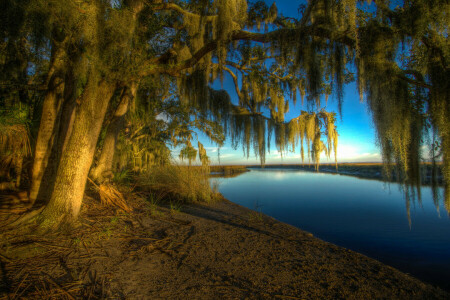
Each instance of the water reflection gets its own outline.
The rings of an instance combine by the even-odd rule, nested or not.
[[[449,290],[450,266],[450,222],[442,202],[435,204],[430,187],[422,187],[421,202],[406,202],[411,207],[405,208],[405,195],[398,184],[389,184],[374,180],[367,180],[346,176],[307,172],[295,170],[272,170],[254,170],[235,178],[221,180],[219,190],[227,199],[252,209],[257,209],[282,221],[296,226],[312,233],[319,238],[362,253],[377,259],[430,282],[436,283]]]

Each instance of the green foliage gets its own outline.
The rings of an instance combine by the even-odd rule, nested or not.
[[[123,169],[118,171],[114,173],[113,181],[118,184],[126,185],[127,184],[131,183],[132,179],[133,179],[132,172],[131,170],[125,168]]]
[[[156,164],[164,164],[169,160],[170,152],[166,144],[167,138],[167,134],[164,129],[164,123],[155,119],[156,115],[147,115],[145,111],[141,110],[127,114],[126,129],[119,137],[116,153],[116,158],[118,162],[125,169],[129,168],[135,171],[144,171]]]

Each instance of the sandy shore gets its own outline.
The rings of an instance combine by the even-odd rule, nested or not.
[[[81,220],[83,225],[74,234],[43,238],[36,236],[13,237],[3,234],[0,251],[1,271],[0,298],[6,299],[12,295],[31,298],[39,298],[44,294],[63,298],[175,299],[391,299],[450,299],[448,293],[365,256],[320,240],[308,233],[264,215],[224,200],[208,205],[189,205],[175,208],[151,206],[143,200],[136,200],[134,213],[126,214],[102,208],[92,200],[87,202]],[[34,247],[34,254],[21,255],[23,249]]]

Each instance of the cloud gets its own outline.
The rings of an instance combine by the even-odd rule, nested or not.
[[[381,157],[380,153],[376,152],[370,152],[368,151],[362,152],[360,148],[356,146],[346,145],[340,145],[338,149],[338,156],[337,158],[338,162],[381,162]],[[266,163],[292,163],[294,164],[301,163],[301,156],[299,151],[293,152],[287,152],[282,154],[276,150],[272,150],[270,154],[267,154],[266,159]],[[323,163],[334,163],[334,154],[333,152],[329,160],[322,152],[320,161]],[[305,148],[305,162],[309,162],[308,158],[308,154]]]
[[[203,147],[208,151],[212,151],[210,152],[216,153],[218,151],[219,147],[209,146],[207,147]],[[220,151],[227,150],[230,148],[226,147],[222,147],[221,146]]]
[[[234,154],[221,154],[220,157],[221,159],[224,158],[236,157],[236,155]]]
[[[338,147],[337,156],[338,162],[341,161],[368,161],[366,162],[373,161],[381,161],[381,157],[380,153],[376,152],[365,152],[361,153],[361,149],[355,146],[349,145],[339,145]]]
[[[157,120],[161,120],[167,123],[169,123],[170,119],[168,115],[164,113],[161,113],[157,115],[156,118]]]

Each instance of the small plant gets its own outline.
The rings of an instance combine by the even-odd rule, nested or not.
[[[81,239],[78,237],[76,238],[74,238],[73,242],[75,245],[79,245],[81,243]]]
[[[163,213],[158,210],[158,206],[159,201],[158,200],[153,193],[151,193],[148,199],[148,206],[150,213],[151,216],[163,216]]]
[[[176,214],[181,212],[182,206],[178,203],[170,202],[170,210],[172,214]]]
[[[249,221],[252,222],[262,222],[263,220],[263,214],[260,212],[253,211],[249,213]]]
[[[128,169],[123,169],[119,171],[114,173],[113,181],[118,184],[125,184],[125,185],[130,183],[132,178],[132,171]]]
[[[112,217],[110,221],[111,225],[116,225],[117,224],[119,220],[118,216],[113,216],[115,217]]]
[[[261,205],[259,205],[258,201],[255,201],[254,205],[254,209],[253,211],[249,213],[249,221],[252,222],[262,222],[263,220],[263,214],[261,211]]]
[[[110,238],[112,235],[112,231],[110,226],[107,227],[102,230],[104,231],[99,232],[99,237],[102,238]]]
[[[158,201],[153,193],[150,193],[150,194],[147,199],[148,203],[151,205],[158,205]]]

